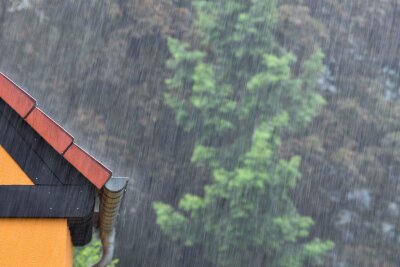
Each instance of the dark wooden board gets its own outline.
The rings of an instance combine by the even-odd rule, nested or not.
[[[48,185],[65,184],[77,185],[90,184],[90,182],[81,174],[66,160],[56,151],[38,134],[14,111],[5,103],[0,98],[0,143],[4,148],[14,159],[25,172],[34,184]]]
[[[72,240],[74,246],[82,246],[90,242],[92,235],[93,219],[96,188],[54,149],[13,110],[0,98],[0,144],[10,155],[33,182],[35,186],[5,185],[0,185],[0,218],[67,218]]]

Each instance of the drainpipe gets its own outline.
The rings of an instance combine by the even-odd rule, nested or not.
[[[115,228],[118,214],[122,199],[127,186],[128,178],[116,178],[112,177],[105,185],[101,191],[100,200],[99,224],[100,232],[100,237],[102,244],[102,250],[103,252],[101,260],[96,264],[92,267],[105,267],[112,261],[114,250],[115,232]]]

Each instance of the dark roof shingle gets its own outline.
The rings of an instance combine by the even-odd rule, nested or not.
[[[12,108],[17,113],[52,147],[94,185],[99,189],[103,187],[113,173],[110,170],[84,150],[74,143],[73,137],[65,130],[36,106],[36,100],[13,82],[6,76],[0,72],[0,98]]]

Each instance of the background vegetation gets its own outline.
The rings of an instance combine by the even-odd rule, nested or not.
[[[55,119],[72,132],[80,143],[110,165],[116,174],[132,177],[118,231],[116,252],[120,266],[234,266],[249,258],[254,267],[275,261],[284,266],[321,264],[325,266],[398,266],[400,242],[399,222],[400,140],[399,76],[400,52],[400,0],[340,0],[217,1],[161,0],[6,0],[0,2],[0,69],[25,87]]]

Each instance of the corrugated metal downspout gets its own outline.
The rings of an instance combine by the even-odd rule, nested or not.
[[[102,190],[101,194],[100,207],[99,218],[100,238],[102,243],[103,253],[101,260],[93,267],[105,267],[112,261],[114,250],[115,232],[115,228],[118,214],[121,203],[126,187],[128,180],[127,178],[116,178],[112,177],[105,185]]]

